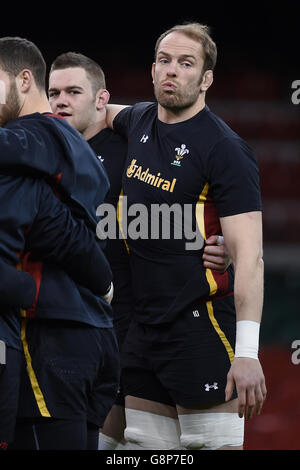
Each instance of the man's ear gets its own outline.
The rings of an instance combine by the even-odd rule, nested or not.
[[[6,85],[3,80],[0,80],[0,104],[6,104]]]
[[[24,69],[17,75],[16,79],[18,88],[21,93],[27,93],[30,89],[34,81],[34,79],[32,73],[29,69]]]
[[[212,85],[213,81],[213,71],[211,70],[207,70],[204,74],[202,81],[201,86],[200,88],[201,92],[206,92],[211,85]]]
[[[96,106],[97,110],[101,110],[102,109],[108,104],[110,97],[110,93],[105,89],[99,89],[96,95]]]
[[[151,73],[152,77],[152,80],[154,84],[155,67],[156,65],[155,61],[152,65]]]

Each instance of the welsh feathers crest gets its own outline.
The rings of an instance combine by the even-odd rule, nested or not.
[[[176,156],[176,160],[175,160],[170,164],[177,166],[181,166],[181,162],[180,161],[184,156],[185,155],[189,154],[189,150],[187,148],[185,144],[181,144],[181,146],[176,148],[175,147]]]

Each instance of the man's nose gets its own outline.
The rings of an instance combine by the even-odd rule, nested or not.
[[[170,76],[174,77],[177,76],[177,66],[176,62],[172,61],[168,64],[167,73],[167,75]]]
[[[67,95],[65,92],[60,92],[58,96],[57,97],[56,102],[56,106],[60,108],[60,107],[64,107],[68,106],[68,102]]]

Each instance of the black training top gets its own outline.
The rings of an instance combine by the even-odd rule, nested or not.
[[[137,295],[136,308],[138,321],[148,323],[170,322],[179,312],[201,300],[229,295],[233,289],[233,273],[232,266],[224,275],[204,268],[202,260],[203,240],[214,234],[221,234],[220,218],[246,212],[261,210],[261,201],[258,169],[256,159],[246,143],[219,118],[206,107],[191,119],[173,124],[167,124],[160,121],[157,115],[157,103],[140,103],[119,112],[114,121],[114,129],[128,139],[128,158],[123,177],[123,187],[132,216],[128,216],[128,240],[131,256],[134,289]],[[187,245],[194,233],[194,243]]]

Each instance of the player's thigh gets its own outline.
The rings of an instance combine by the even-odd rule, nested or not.
[[[124,436],[124,430],[126,426],[125,415],[125,407],[120,405],[114,404],[111,409],[105,421],[101,432],[107,436],[111,437],[117,441],[121,441]]]
[[[168,336],[167,350],[161,358],[155,358],[158,377],[162,384],[168,391],[174,403],[183,407],[190,408],[194,405],[200,406],[210,404],[221,403],[225,401],[225,391],[227,383],[227,375],[234,357],[235,327],[235,314],[233,300],[229,298],[213,302],[202,302],[184,311],[174,325],[170,325]],[[235,389],[232,398],[237,397]]]
[[[87,423],[85,419],[70,420],[41,418],[43,419],[37,420],[34,426],[34,432],[37,446],[37,450],[87,450]],[[96,445],[95,450],[98,449]]]
[[[94,424],[103,425],[104,420],[114,401],[118,383],[118,351],[116,341],[111,330],[98,328],[76,322],[51,320],[47,321],[36,320],[28,322],[26,336],[31,365],[35,375],[30,374],[31,401],[37,401],[40,397],[34,394],[36,382],[42,392],[42,397],[51,417],[56,418],[75,419],[82,418]],[[34,414],[25,414],[25,412],[32,411],[34,403],[25,403],[23,416],[37,416]],[[90,408],[99,401],[100,405],[90,410]],[[114,362],[111,358],[113,351],[116,358]],[[107,396],[107,400],[101,400]]]
[[[120,381],[120,365],[119,350],[114,330],[109,328],[100,328],[98,332],[99,349],[102,349],[101,361],[98,367],[97,372],[88,392],[88,409],[87,418],[89,423],[96,424],[99,428],[103,427],[106,418],[115,402]]]
[[[178,419],[175,407],[161,403],[143,399],[137,397],[127,396],[125,399],[126,427],[124,435],[129,447],[127,449],[136,450],[172,450],[180,448],[180,431]]]
[[[185,448],[211,450],[243,450],[244,428],[244,419],[238,416],[238,401],[235,399],[225,403],[207,404],[202,404],[198,406],[190,407],[183,407],[177,404],[177,409],[181,432],[181,443]]]
[[[177,419],[177,414],[176,407],[167,404],[154,401],[133,396],[126,396],[125,403],[126,409],[133,409],[147,412],[175,419]]]

